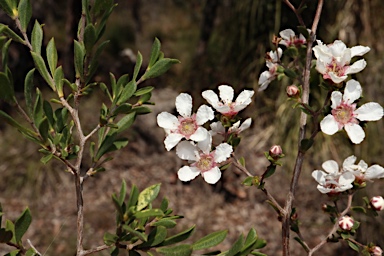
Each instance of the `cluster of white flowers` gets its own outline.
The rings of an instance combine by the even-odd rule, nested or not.
[[[384,178],[384,168],[381,166],[376,164],[369,167],[366,161],[360,160],[358,164],[355,164],[356,160],[356,157],[352,155],[345,159],[342,165],[342,168],[340,169],[337,162],[333,160],[329,160],[323,163],[322,166],[323,170],[316,170],[312,172],[312,177],[319,183],[317,187],[320,192],[324,194],[338,194],[349,189],[353,188],[353,183],[362,184],[367,181],[372,181],[375,179],[379,179]]]
[[[194,179],[200,174],[208,184],[215,184],[221,177],[221,172],[219,168],[231,155],[233,151],[232,146],[225,142],[229,135],[233,134],[237,135],[242,131],[250,127],[251,123],[251,118],[246,119],[240,126],[240,121],[235,122],[230,128],[226,130],[223,124],[219,121],[210,124],[211,130],[209,131],[202,126],[215,118],[214,111],[211,107],[204,105],[200,106],[195,114],[192,114],[192,97],[186,93],[182,93],[175,99],[176,110],[181,115],[177,117],[167,112],[160,113],[157,117],[157,124],[164,129],[167,135],[164,141],[165,148],[169,151],[176,146],[176,153],[181,159],[189,161],[189,165],[184,166],[178,170],[178,178],[182,181],[189,181]],[[253,90],[243,90],[233,103],[234,93],[233,88],[227,85],[219,85],[219,97],[213,90],[207,90],[202,93],[203,98],[219,113],[229,118],[233,118],[240,111],[249,105],[254,92]],[[221,143],[212,149],[212,136],[222,137],[220,139]]]

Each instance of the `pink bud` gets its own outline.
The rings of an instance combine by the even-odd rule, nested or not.
[[[344,216],[340,218],[338,223],[340,228],[344,230],[348,230],[347,231],[351,230],[354,224],[354,220],[350,217],[348,216]]]
[[[271,147],[269,151],[270,156],[274,157],[278,157],[278,156],[282,155],[283,152],[281,146],[279,145],[275,145]]]
[[[374,246],[371,251],[373,256],[382,256],[383,250],[378,246]]]
[[[286,91],[288,97],[298,97],[300,93],[299,88],[295,85],[289,85],[291,86],[287,86]]]
[[[383,197],[379,196],[374,196],[376,197],[372,197],[372,200],[371,198],[370,203],[372,207],[375,211],[380,211],[384,209],[384,201]]]

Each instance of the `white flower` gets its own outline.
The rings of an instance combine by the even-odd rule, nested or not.
[[[237,135],[243,131],[249,128],[252,122],[252,120],[251,118],[247,118],[240,126],[240,120],[235,123],[229,128],[227,132],[225,128],[220,121],[216,122],[210,124],[211,130],[208,132],[212,135],[210,136],[214,136],[218,135],[221,136],[221,139],[225,139],[231,134],[235,134]]]
[[[373,256],[382,256],[383,251],[379,246],[375,246],[371,249],[373,250],[371,251]]]
[[[283,52],[281,48],[278,48],[277,52],[275,51],[270,51],[267,55],[266,65],[269,69],[263,72],[262,72],[260,76],[258,81],[259,87],[258,91],[262,91],[266,89],[271,81],[273,81],[277,76],[277,70],[280,65],[278,64],[281,58]]]
[[[305,37],[301,34],[300,33],[299,38],[296,37],[295,32],[291,29],[286,29],[282,31],[278,34],[280,35],[282,39],[279,43],[279,44],[284,45],[287,47],[294,46],[298,46],[302,45],[306,43],[306,41]]]
[[[184,160],[188,160],[192,163],[188,166],[184,166],[178,170],[178,178],[182,181],[188,181],[192,180],[200,174],[201,174],[205,181],[210,184],[215,184],[221,177],[221,172],[219,168],[221,163],[228,159],[233,151],[232,146],[226,143],[222,143],[216,147],[215,151],[211,151],[211,139],[200,142],[196,145],[191,142],[183,141],[178,144],[176,148],[176,152],[179,157]]]
[[[214,118],[214,111],[209,107],[205,105],[200,106],[196,114],[192,114],[192,97],[186,93],[182,93],[176,97],[176,103],[175,101],[176,108],[180,116],[177,117],[167,112],[160,113],[157,117],[157,122],[159,126],[165,129],[167,136],[164,142],[165,146],[168,151],[178,144],[183,137],[188,140],[192,140],[197,142],[205,140],[209,135],[208,131],[201,125]]]
[[[319,183],[317,188],[321,193],[326,194],[336,194],[347,190],[352,188],[353,186],[352,184],[356,177],[350,172],[340,172],[339,167],[336,161],[332,160],[328,160],[321,165],[324,171],[320,170],[316,170],[312,172],[312,177]]]
[[[219,90],[221,101],[219,100],[218,96],[214,91],[210,90],[203,91],[202,94],[203,98],[206,99],[209,104],[219,112],[226,116],[232,117],[249,105],[251,102],[251,98],[255,92],[252,90],[243,90],[238,96],[234,103],[233,100],[234,96],[234,92],[233,88],[227,85],[220,85],[218,88]]]
[[[383,108],[377,103],[372,102],[364,104],[360,108],[356,109],[356,104],[352,103],[361,97],[362,90],[360,83],[355,80],[349,80],[346,85],[344,96],[341,92],[337,91],[332,92],[331,99],[332,103],[331,108],[333,109],[331,113],[324,118],[320,123],[321,130],[326,134],[333,135],[344,127],[349,137],[353,143],[358,144],[362,142],[365,136],[363,128],[359,125],[359,121],[376,121],[381,119],[383,115]]]
[[[348,230],[347,231],[351,230],[354,224],[354,220],[351,217],[347,216],[342,216],[338,221],[339,227],[344,230]]]
[[[323,79],[331,79],[334,83],[338,84],[347,79],[347,75],[357,73],[364,69],[366,65],[366,61],[363,59],[357,61],[350,65],[351,59],[355,56],[361,56],[370,51],[369,47],[360,46],[356,46],[351,48],[347,48],[345,44],[341,40],[336,40],[333,44],[325,45],[319,40],[317,40],[317,46],[313,47],[314,54],[317,59],[316,64],[316,68],[319,73],[323,74]]]
[[[343,169],[344,171],[348,171],[354,174],[357,182],[361,183],[368,180],[369,181],[376,179],[384,178],[384,168],[379,165],[376,164],[369,167],[368,168],[368,164],[364,161],[360,160],[358,164],[355,164],[357,158],[353,155],[345,159],[343,163]]]

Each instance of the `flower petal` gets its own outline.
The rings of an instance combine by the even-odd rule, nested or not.
[[[332,135],[336,133],[339,130],[337,121],[335,119],[331,114],[328,114],[320,123],[320,125],[322,132],[328,135]]]
[[[286,40],[290,41],[291,39],[291,38],[295,37],[295,32],[291,29],[287,29],[283,30],[279,33],[280,37],[281,37]]]
[[[355,101],[361,97],[362,92],[362,88],[359,82],[353,79],[351,79],[346,83],[345,92],[344,90],[343,100],[349,104],[351,104]]]
[[[196,155],[198,154],[198,151],[195,145],[194,145],[189,141],[183,141],[179,143],[176,148],[176,153],[181,159],[186,160],[196,161],[197,159]]]
[[[176,108],[177,110],[180,115],[184,117],[189,117],[191,116],[192,108],[192,98],[189,94],[185,93],[180,93],[176,98],[176,104],[175,102]]]
[[[351,57],[358,56],[362,56],[371,50],[370,49],[369,47],[362,46],[358,45],[360,46],[355,46],[351,48]]]
[[[239,132],[241,132],[247,129],[251,126],[252,122],[252,118],[247,118],[240,126],[239,128]]]
[[[179,122],[177,118],[173,115],[167,112],[161,112],[161,113],[157,115],[157,122],[158,124],[161,128],[173,130],[178,128]]]
[[[221,176],[221,172],[219,168],[217,167],[215,167],[210,170],[203,173],[202,174],[203,177],[206,182],[210,184],[214,184],[218,182],[220,180]]]
[[[334,91],[333,93],[332,91],[331,98],[332,105],[331,103],[331,108],[334,109],[341,104],[343,95],[342,94],[342,93],[338,91]]]
[[[192,180],[197,177],[200,173],[200,172],[197,168],[186,166],[184,166],[178,170],[178,178],[182,181],[186,182]]]
[[[214,159],[216,163],[220,163],[224,161],[228,158],[229,158],[233,150],[232,146],[226,143],[221,143],[221,144],[217,146],[215,150]]]
[[[212,141],[212,137],[210,133],[208,133],[208,136],[203,140],[198,142],[197,146],[204,152],[202,153],[208,154],[211,150]]]
[[[377,165],[372,165],[372,166],[368,168],[365,174],[365,178],[369,180],[373,179],[377,179],[384,178],[384,168],[382,166],[375,164]]]
[[[355,62],[350,66],[349,66],[345,72],[345,75],[349,74],[353,74],[357,73],[361,71],[365,68],[367,64],[365,60],[364,59],[360,59],[362,60],[359,60]]]
[[[210,107],[206,105],[201,105],[197,111],[196,116],[196,122],[198,125],[202,125],[208,121],[213,119],[214,117],[214,112],[211,107]]]
[[[214,136],[217,134],[219,134],[223,135],[225,133],[225,129],[221,122],[219,121],[217,122],[215,122],[210,124],[211,130],[211,135]]]
[[[322,167],[327,173],[332,174],[337,174],[339,171],[339,167],[337,162],[333,160],[327,160],[329,161],[325,161],[322,165]]]
[[[169,151],[178,144],[183,137],[183,135],[176,133],[172,133],[168,135],[164,141],[165,146],[167,150],[168,151]]]
[[[344,127],[349,137],[354,144],[360,144],[363,140],[365,137],[365,133],[363,129],[360,125],[352,123],[349,123],[344,126]]]
[[[348,78],[348,76],[347,75],[341,76],[336,75],[334,72],[329,72],[328,74],[332,81],[337,84],[342,82]]]
[[[202,92],[202,97],[211,105],[216,109],[216,108],[219,104],[219,99],[217,95],[214,91],[210,90],[207,90]]]
[[[342,191],[344,191],[352,187],[353,186],[350,186],[355,179],[355,175],[354,175],[350,172],[343,172],[339,178],[339,181],[338,181],[340,185],[345,186],[347,187]]]
[[[232,87],[227,85],[221,85],[218,87],[219,91],[220,97],[224,103],[231,103],[233,99],[234,95],[234,91]]]
[[[355,109],[354,113],[359,120],[364,121],[375,121],[379,120],[383,117],[384,113],[383,109],[379,104],[374,102],[370,102],[363,105],[356,110]]]
[[[325,176],[328,174],[320,170],[316,170],[312,172],[312,177],[320,184],[324,184],[325,180]]]
[[[190,139],[197,142],[205,140],[208,137],[206,136],[210,136],[210,135],[206,129],[202,127],[198,127],[198,128],[195,132],[195,133],[190,136]]]
[[[344,170],[347,171],[345,170],[350,170],[349,168],[350,166],[355,164],[357,158],[355,157],[357,156],[352,155],[348,157],[344,160],[344,161],[342,165]]]
[[[243,90],[238,96],[236,99],[236,106],[239,105],[244,105],[244,107],[250,104],[251,102],[251,98],[254,94],[254,91],[252,90]]]

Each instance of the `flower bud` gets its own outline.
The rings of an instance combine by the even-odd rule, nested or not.
[[[354,224],[354,220],[350,217],[348,216],[344,216],[340,218],[338,222],[340,228],[344,230],[348,230],[347,231],[351,230]]]
[[[376,196],[371,198],[370,203],[372,207],[375,211],[379,211],[384,210],[384,201],[383,197],[379,196]]]
[[[300,92],[299,88],[295,85],[289,85],[291,86],[287,86],[286,91],[288,97],[292,98],[300,96]]]
[[[279,145],[275,145],[271,147],[269,151],[270,156],[274,158],[276,158],[282,155],[283,152],[281,146]]]
[[[371,250],[372,255],[371,253],[371,255],[376,256],[382,256],[383,250],[378,246],[374,246]]]

